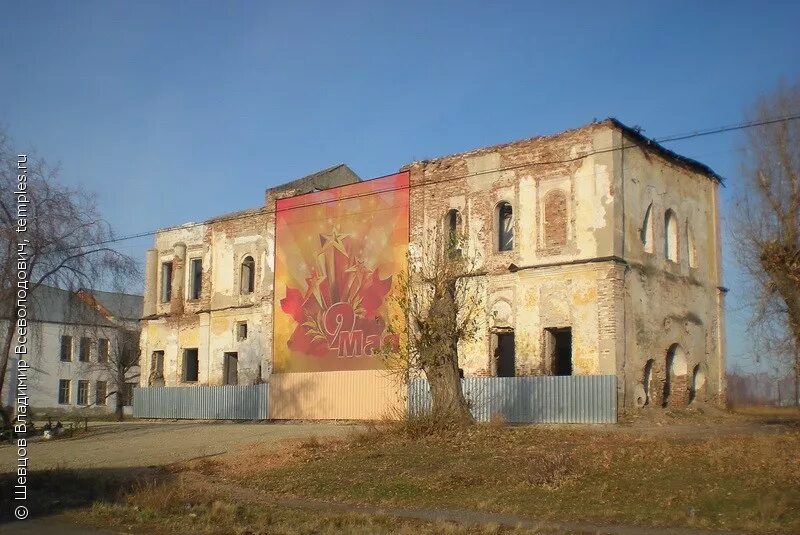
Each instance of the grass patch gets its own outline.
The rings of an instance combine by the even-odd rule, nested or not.
[[[441,507],[521,514],[541,519],[753,530],[800,529],[800,433],[792,432],[712,436],[704,438],[645,436],[631,433],[584,430],[477,426],[448,434],[413,435],[377,430],[370,435],[361,435],[349,442],[330,442],[304,449],[295,457],[260,471],[256,466],[235,476],[242,485],[256,486],[277,495],[384,505]],[[219,473],[228,473],[226,465],[219,465]],[[243,458],[235,464],[248,464]]]

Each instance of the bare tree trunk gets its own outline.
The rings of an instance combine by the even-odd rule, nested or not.
[[[456,422],[471,422],[473,418],[463,393],[459,371],[453,359],[446,359],[447,361],[437,366],[429,367],[424,370],[430,386],[432,399],[432,412],[435,418]]]
[[[2,365],[0,368],[0,416],[2,419],[3,427],[11,426],[12,408],[6,408],[3,402],[5,393],[4,390],[8,364],[12,344],[12,340],[15,329],[15,325],[13,319],[9,317],[9,324],[3,346]]]

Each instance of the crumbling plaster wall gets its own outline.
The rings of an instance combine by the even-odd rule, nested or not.
[[[664,404],[664,384],[667,379],[668,354],[676,343],[681,351],[669,380],[671,392],[667,401],[669,406],[683,406],[689,402],[693,371],[698,365],[706,382],[697,393],[697,399],[721,402],[724,398],[724,325],[721,278],[717,183],[708,176],[637,147],[620,151],[625,202],[624,209],[624,230],[617,236],[628,266],[625,277],[625,352],[619,358],[619,375],[624,378],[626,392],[621,400],[627,408],[644,405],[659,406]],[[667,259],[665,251],[665,212],[671,209],[678,218],[677,261]],[[645,367],[649,359],[653,360],[652,376],[645,379]],[[645,215],[651,205],[649,221],[645,224]],[[694,249],[692,256],[694,265],[690,265],[690,248]],[[625,146],[633,145],[633,141],[624,139]]]
[[[572,327],[575,374],[614,373],[621,323],[616,320],[622,306],[619,268],[612,260],[615,223],[614,153],[603,153],[579,158],[592,152],[608,149],[614,142],[614,130],[604,125],[594,125],[556,135],[482,149],[430,161],[415,162],[406,167],[411,173],[411,249],[433,254],[435,237],[446,232],[445,216],[451,208],[459,211],[468,257],[476,262],[476,271],[484,273],[474,285],[484,311],[477,339],[461,344],[459,352],[466,375],[492,375],[493,333],[514,329],[517,375],[550,374],[551,365],[543,347],[545,328]],[[556,189],[564,193],[567,200],[565,209],[566,243],[558,247],[549,246],[545,239],[548,223],[544,218],[545,198]],[[496,206],[504,200],[513,206],[514,248],[510,251],[498,251]]]
[[[273,256],[274,252],[274,217],[258,209],[215,219],[200,225],[185,226],[159,232],[156,238],[157,269],[148,269],[148,277],[156,276],[156,284],[146,284],[148,291],[156,293],[156,316],[144,321],[142,340],[145,368],[141,383],[146,386],[150,372],[150,361],[154,351],[164,351],[164,377],[166,386],[182,385],[183,349],[198,348],[198,382],[189,384],[214,385],[223,383],[224,352],[236,352],[238,356],[238,384],[251,384],[268,376],[271,366]],[[162,262],[173,261],[173,295],[170,303],[159,303]],[[255,260],[255,287],[251,294],[242,294],[240,286],[241,263],[249,255]],[[193,258],[203,259],[202,288],[200,299],[190,300],[190,263]],[[238,340],[236,329],[239,322],[247,322],[247,339]],[[182,249],[179,244],[185,245],[185,256],[181,255]]]

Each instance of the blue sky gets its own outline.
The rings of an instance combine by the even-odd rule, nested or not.
[[[62,165],[62,179],[97,191],[99,203],[119,234],[130,234],[260,205],[264,188],[343,161],[363,177],[384,175],[411,161],[566,129],[612,115],[657,137],[739,122],[751,100],[783,79],[792,80],[800,76],[799,2],[439,2],[128,2],[12,2],[0,1],[0,122],[19,143]],[[669,148],[705,162],[729,180],[722,197],[726,207],[737,188],[739,136],[728,134],[669,144]],[[726,276],[729,293],[729,361],[748,366],[752,354],[746,338],[735,266],[727,253]],[[142,259],[151,237],[122,243],[119,248]]]

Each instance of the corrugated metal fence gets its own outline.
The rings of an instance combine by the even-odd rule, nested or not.
[[[511,423],[613,423],[617,421],[617,378],[613,376],[536,376],[507,378],[491,377],[475,377],[462,380],[462,386],[476,420],[486,422],[496,415]],[[134,389],[133,416],[139,418],[269,420],[269,384],[251,386],[150,387]],[[408,411],[418,413],[430,409],[431,403],[428,382],[422,378],[410,382],[408,389]]]
[[[595,375],[591,376],[546,376],[501,378],[497,377],[475,377],[462,379],[462,386],[476,420],[486,422],[496,415],[511,423],[615,423],[617,419],[617,376]],[[431,400],[428,383],[425,379],[416,379],[409,384],[408,409],[411,414],[430,410]]]
[[[140,418],[200,419],[212,419],[247,420],[251,419],[264,420],[269,418],[268,403],[268,383],[250,386],[149,387],[134,389],[133,416]]]

